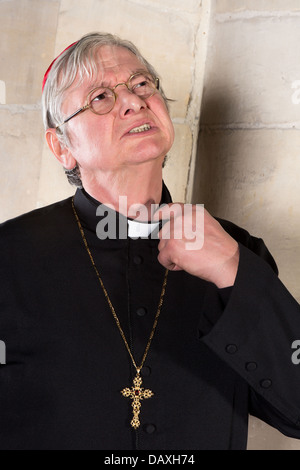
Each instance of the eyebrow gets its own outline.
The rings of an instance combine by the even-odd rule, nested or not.
[[[94,89],[99,87],[99,88],[103,87],[104,88],[111,88],[111,84],[109,82],[105,81],[103,81],[99,83],[96,81],[95,81],[91,83],[86,90],[85,90],[87,94],[91,92]],[[140,68],[142,69],[137,69],[130,74],[128,78],[128,79],[133,75],[140,73],[143,74],[147,74],[151,76],[152,78],[152,74],[146,69]]]

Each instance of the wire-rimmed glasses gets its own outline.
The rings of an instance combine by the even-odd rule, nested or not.
[[[144,100],[148,99],[156,93],[159,89],[159,79],[145,72],[145,73],[138,72],[130,76],[129,80],[126,82],[119,83],[112,88],[104,87],[97,87],[90,91],[87,97],[86,105],[76,111],[55,128],[56,129],[60,128],[63,125],[79,114],[89,109],[94,113],[100,115],[104,115],[110,112],[113,108],[117,99],[117,95],[115,91],[116,88],[122,85],[126,86],[128,90]]]

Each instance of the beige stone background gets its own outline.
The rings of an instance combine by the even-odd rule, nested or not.
[[[68,45],[87,32],[100,31],[115,33],[136,43],[142,52],[159,71],[168,97],[175,99],[171,112],[176,131],[176,139],[164,175],[174,200],[203,203],[214,215],[229,219],[246,228],[253,234],[263,238],[278,262],[281,278],[293,295],[300,301],[300,190],[300,0],[12,0],[0,0],[0,137],[1,187],[0,221],[69,196],[75,191],[68,184],[60,167],[45,145],[40,106],[42,77],[50,62]],[[248,449],[300,449],[300,441],[288,438],[256,419],[250,418]]]

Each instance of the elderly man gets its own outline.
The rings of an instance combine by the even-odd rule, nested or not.
[[[185,234],[175,237],[176,227],[184,221],[193,225],[199,209],[196,205],[187,214],[179,204],[170,219],[171,197],[162,180],[163,163],[173,143],[174,131],[165,97],[154,69],[140,54],[133,44],[111,35],[94,33],[85,36],[65,50],[50,66],[44,78],[43,104],[47,143],[63,166],[70,181],[79,186],[74,197],[7,222],[0,229],[2,252],[1,258],[0,331],[6,346],[6,364],[0,366],[0,449],[86,449],[137,450],[242,449],[246,448],[248,414],[253,413],[289,436],[300,437],[300,389],[299,370],[292,358],[292,343],[300,337],[300,307],[278,279],[275,262],[262,241],[229,222],[215,219],[204,210],[204,242],[188,249]],[[118,229],[126,227],[126,237],[117,230],[113,237],[108,223],[106,235],[96,229],[108,214],[114,215]],[[132,209],[146,208],[147,220],[132,217]],[[153,207],[166,204],[153,215]],[[125,197],[126,204],[120,204],[120,197]]]

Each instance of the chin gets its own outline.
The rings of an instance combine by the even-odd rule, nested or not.
[[[135,165],[149,164],[153,164],[159,165],[162,167],[164,164],[165,156],[153,156],[146,155],[142,156],[138,156],[138,158],[133,158],[130,163],[131,163]]]
[[[133,159],[131,160],[137,163],[155,162],[159,163],[163,165],[168,150],[164,149],[164,150],[159,149],[159,152],[156,148],[156,151],[150,151],[150,149],[145,150],[147,151],[142,151],[139,153],[132,153]]]

